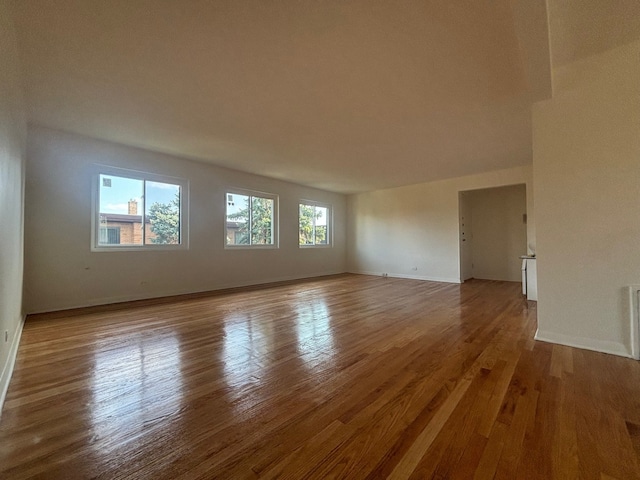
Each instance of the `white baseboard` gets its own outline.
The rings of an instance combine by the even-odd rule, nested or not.
[[[416,275],[412,275],[400,274],[391,272],[387,272],[387,276],[393,278],[398,278],[420,280],[437,282],[450,283],[454,283],[458,284],[462,283],[459,278],[443,277],[439,277]],[[347,273],[376,276],[383,276],[383,272],[377,272],[357,270],[352,270]]]
[[[632,357],[637,360],[640,360],[640,285],[636,284],[637,285],[630,285],[628,290],[629,292],[630,328],[630,346]]]
[[[609,354],[632,358],[632,354],[624,344],[616,342],[592,339],[593,338],[577,337],[553,332],[541,331],[538,329],[534,337],[537,340],[545,342],[552,343]]]
[[[0,416],[1,418],[4,403],[13,371],[23,328],[25,320],[25,316],[23,316],[16,330],[10,347],[8,356],[4,366],[3,365],[2,373],[0,377]]]

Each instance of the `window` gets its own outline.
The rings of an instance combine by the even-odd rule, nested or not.
[[[299,204],[299,246],[331,246],[331,206],[313,202],[303,202]]]
[[[100,166],[94,184],[94,205],[93,250],[174,248],[186,248],[186,220],[188,183],[184,180],[108,167]]]
[[[226,238],[225,245],[229,247],[277,247],[277,196],[265,193],[241,191],[233,191],[226,192]]]
[[[106,244],[115,245],[120,244],[120,227],[100,227],[100,235],[99,244]]]

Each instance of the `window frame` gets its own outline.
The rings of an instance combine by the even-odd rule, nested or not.
[[[104,165],[96,164],[92,172],[91,225],[91,252],[137,251],[184,250],[189,250],[189,183],[187,179],[160,174]],[[144,182],[157,182],[180,186],[180,244],[142,244],[138,245],[132,244],[100,244],[100,179],[100,175],[109,175],[143,181],[143,199],[141,208],[142,224],[145,225],[145,216],[146,204],[144,196]]]
[[[333,208],[331,204],[312,200],[300,199],[298,203],[298,248],[329,248],[333,247]],[[311,244],[300,244],[299,238],[300,234],[300,206],[302,205],[314,207],[326,208],[327,214],[327,235],[326,233],[327,243],[323,244],[319,244],[315,243]],[[314,220],[314,229],[315,227],[315,218]],[[315,234],[314,236],[314,243],[315,241]]]
[[[279,249],[279,197],[277,194],[233,187],[227,187],[224,191],[224,216],[223,214],[224,227],[223,231],[224,237],[223,244],[225,249],[233,250],[250,249]],[[227,210],[230,194],[252,197],[257,197],[274,201],[273,203],[272,238],[273,244],[231,244],[227,243],[227,219],[228,215]],[[250,224],[251,220],[249,217],[248,221]]]

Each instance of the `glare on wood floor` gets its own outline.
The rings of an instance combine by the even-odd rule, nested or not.
[[[503,478],[507,479],[640,478],[640,364],[633,360],[534,341],[536,306],[522,298],[518,283],[473,280],[461,285],[354,275],[346,275],[301,282],[174,299],[166,303],[146,302],[28,318],[0,424],[0,478],[151,478],[156,479],[323,478]]]

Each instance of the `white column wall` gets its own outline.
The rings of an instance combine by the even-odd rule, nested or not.
[[[630,355],[631,345],[628,286],[640,282],[640,41],[554,69],[554,97],[536,104],[534,110],[534,171],[537,218],[538,288],[538,339],[622,355]]]

